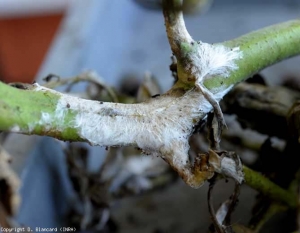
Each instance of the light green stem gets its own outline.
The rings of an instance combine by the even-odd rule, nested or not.
[[[276,200],[286,204],[289,206],[294,208],[297,207],[297,197],[295,193],[286,190],[282,188],[270,181],[270,180],[259,173],[251,169],[244,166],[243,170],[245,175],[245,183],[249,186],[274,200]]]
[[[74,141],[82,141],[75,128],[69,127],[60,128],[63,122],[53,122],[51,127],[37,123],[40,121],[42,112],[51,113],[49,114],[54,115],[58,101],[60,97],[54,93],[48,92],[42,92],[31,90],[23,90],[15,88],[0,82],[0,131],[17,131],[26,134],[46,135],[63,140]],[[68,121],[72,121],[74,117],[70,111],[64,120],[63,124],[68,125]]]
[[[239,47],[243,54],[243,59],[241,59],[236,62],[239,68],[231,73],[230,77],[224,80],[224,77],[217,77],[209,79],[205,81],[205,86],[209,89],[215,88],[221,86],[222,84],[227,86],[234,85],[250,77],[263,69],[283,60],[300,54],[300,20],[294,20],[275,25],[256,31],[250,33],[235,39],[221,43],[225,46],[232,48]]]

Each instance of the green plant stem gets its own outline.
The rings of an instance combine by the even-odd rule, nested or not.
[[[48,92],[47,93],[31,90],[24,90],[15,88],[0,82],[0,131],[17,131],[18,133],[42,135],[54,137],[62,140],[75,141],[82,141],[78,134],[76,129],[70,124],[73,120],[72,113],[69,113],[64,122],[54,121],[51,126],[37,123],[40,121],[42,112],[45,112],[54,115],[58,101],[60,97],[54,93]],[[61,128],[62,123],[68,127]],[[28,85],[29,89],[30,85]]]
[[[244,166],[243,170],[245,175],[245,183],[249,186],[274,200],[279,201],[293,208],[296,208],[298,203],[297,202],[297,197],[295,193],[289,191],[284,189],[272,182],[270,180],[259,173],[245,166]]]
[[[204,84],[209,89],[219,87],[222,83],[227,86],[234,85],[246,79],[265,68],[285,59],[295,56],[300,54],[300,20],[294,20],[267,27],[232,40],[221,43],[225,46],[232,48],[239,47],[243,54],[243,59],[241,59],[236,62],[239,68],[231,73],[230,77],[224,80],[224,77],[217,77],[206,80]]]

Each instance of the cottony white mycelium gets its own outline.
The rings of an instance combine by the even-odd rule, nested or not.
[[[163,10],[168,37],[172,52],[176,56],[178,80],[168,92],[161,96],[139,104],[104,103],[97,101],[91,101],[69,96],[37,85],[24,85],[26,90],[17,89],[0,82],[0,130],[28,134],[45,135],[68,141],[86,141],[94,145],[112,146],[135,145],[147,153],[161,157],[171,165],[191,187],[199,187],[203,182],[211,177],[215,171],[232,177],[241,182],[243,178],[243,174],[234,160],[229,157],[219,156],[211,149],[209,155],[198,156],[193,164],[189,161],[188,152],[189,148],[188,139],[193,131],[193,127],[214,107],[218,126],[223,126],[222,115],[218,102],[230,89],[234,85],[244,80],[263,69],[287,58],[300,54],[299,38],[300,34],[300,20],[293,20],[268,27],[220,44],[212,45],[194,41],[186,30],[181,11],[182,0],[163,0]],[[243,166],[245,181],[249,186],[274,199],[282,202],[294,208],[298,203],[293,192],[283,189],[255,171]]]
[[[164,13],[169,41],[173,52],[177,59],[178,80],[171,90],[159,97],[150,99],[144,103],[134,104],[109,103],[87,100],[63,94],[36,84],[32,88],[37,92],[42,92],[46,96],[51,95],[58,99],[55,112],[48,110],[40,113],[40,118],[37,122],[28,124],[25,129],[16,124],[12,130],[22,132],[30,132],[36,129],[55,135],[55,131],[60,132],[70,129],[75,130],[80,139],[88,142],[93,145],[108,146],[116,146],[135,145],[142,149],[145,153],[160,157],[170,164],[189,185],[195,188],[199,187],[208,179],[212,177],[215,171],[221,172],[233,177],[240,182],[243,180],[243,175],[237,171],[237,167],[234,161],[228,158],[221,158],[211,155],[210,166],[201,166],[198,159],[198,163],[192,164],[189,160],[189,145],[188,140],[193,131],[195,125],[212,110],[212,105],[222,128],[223,116],[218,103],[233,85],[221,85],[217,88],[208,91],[202,82],[217,75],[225,79],[229,76],[231,72],[238,69],[236,62],[243,57],[239,47],[229,48],[221,44],[212,45],[193,40],[186,30],[181,11],[173,10],[174,6],[164,6]],[[168,5],[173,1],[164,1]]]
[[[184,93],[181,88],[173,89],[163,95],[143,103],[127,105],[127,104],[100,102],[86,100],[71,96],[62,94],[53,90],[35,84],[35,90],[42,92],[52,92],[59,96],[59,98],[54,115],[46,112],[42,112],[40,121],[36,123],[46,128],[51,128],[54,122],[62,122],[56,126],[62,129],[68,127],[76,128],[80,137],[93,145],[110,146],[114,146],[135,145],[142,149],[145,153],[161,157],[171,165],[182,177],[189,185],[195,188],[201,186],[204,181],[213,175],[213,170],[196,170],[193,165],[189,161],[188,151],[189,147],[188,139],[193,131],[194,125],[212,109],[212,106],[203,95],[199,88],[192,88]],[[227,48],[221,45],[211,45],[203,43],[197,43],[198,48],[193,60],[198,65],[192,67],[193,73],[197,78],[195,81],[196,86],[201,86],[204,79],[214,75],[222,75],[225,79],[233,69],[237,69],[235,62],[237,59],[241,58],[242,54],[238,48],[232,49]],[[212,95],[215,100],[219,101],[232,87],[215,89]],[[70,111],[76,116],[66,125],[65,117]],[[36,127],[31,125],[32,128]]]

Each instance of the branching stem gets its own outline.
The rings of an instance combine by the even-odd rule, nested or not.
[[[86,141],[94,145],[109,146],[136,145],[148,153],[160,156],[172,166],[190,186],[197,188],[213,175],[213,171],[208,170],[204,171],[194,169],[188,158],[188,152],[189,148],[188,139],[192,132],[194,125],[211,111],[212,107],[195,86],[195,82],[202,82],[218,102],[235,85],[259,71],[281,60],[300,54],[300,20],[291,21],[260,30],[230,41],[214,45],[207,44],[200,42],[194,42],[185,27],[182,14],[180,8],[183,0],[164,0],[164,14],[167,32],[172,51],[176,55],[178,63],[178,82],[164,95],[140,104],[132,104],[104,103],[97,101],[91,101],[69,96],[35,85],[26,90],[17,89],[0,82],[0,131],[7,131],[28,134],[46,135],[69,141]],[[297,203],[294,195],[280,188],[250,169],[244,168],[246,183],[263,193],[294,207]],[[198,76],[202,80],[195,80]]]

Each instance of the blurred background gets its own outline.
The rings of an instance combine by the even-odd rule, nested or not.
[[[51,73],[63,78],[72,77],[88,70],[94,70],[107,86],[113,86],[119,90],[124,86],[139,85],[143,83],[146,71],[156,78],[159,88],[164,92],[174,83],[169,70],[171,52],[165,32],[163,17],[156,0],[38,0],[0,0],[0,80],[7,82],[30,82],[35,81],[42,83],[44,78]],[[74,184],[70,180],[70,169],[65,161],[66,147],[54,139],[11,134],[6,137],[3,146],[12,157],[11,167],[20,177],[21,204],[14,220],[23,226],[38,227],[70,226],[78,217],[70,206],[85,199],[74,194]],[[98,225],[99,232],[185,232],[206,232],[210,223],[206,199],[207,185],[197,190],[190,189],[179,179],[171,179],[168,185],[150,192],[135,191],[135,195],[125,195],[121,198],[105,197],[98,210]],[[269,0],[259,1],[219,0],[211,1],[207,0],[202,7],[187,7],[185,21],[192,38],[210,43],[220,42],[231,39],[260,28],[293,19],[298,18],[300,14],[300,2],[296,0]],[[299,56],[282,62],[262,71],[268,85],[278,85],[286,78],[292,76],[299,80],[300,75]],[[248,222],[251,215],[251,206],[255,201],[256,192],[243,185],[240,201],[236,211],[234,221],[242,224]],[[77,145],[89,155],[85,165],[89,171],[97,171],[104,160],[106,152],[105,148],[93,147],[83,144]],[[227,199],[232,191],[232,183],[222,182],[215,191],[215,201],[216,205]],[[84,83],[76,86],[75,91],[84,91],[88,84]],[[118,180],[114,185],[117,190],[126,180]],[[87,211],[88,206],[82,205],[75,212]],[[144,181],[139,179],[138,184],[146,190]],[[112,189],[105,187],[103,193],[109,193]],[[92,223],[85,219],[80,225]],[[109,228],[102,227],[109,222]],[[109,153],[119,153],[110,149]],[[89,232],[97,232],[95,228]],[[71,221],[69,216],[76,218]]]
[[[58,0],[50,1],[44,0],[39,2],[27,0],[14,0],[10,1],[2,0],[0,2],[0,69],[1,79],[9,82],[14,81],[18,81],[31,82],[37,73],[53,40],[59,26],[66,11],[69,0]]]

